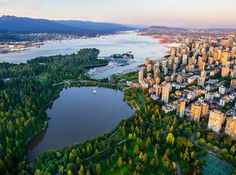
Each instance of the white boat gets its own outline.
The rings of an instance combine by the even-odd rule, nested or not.
[[[94,86],[93,94],[96,94],[96,90]]]

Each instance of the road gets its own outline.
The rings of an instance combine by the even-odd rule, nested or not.
[[[178,161],[176,161],[177,174],[178,175],[182,175],[180,167]]]

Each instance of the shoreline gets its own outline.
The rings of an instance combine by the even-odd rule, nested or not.
[[[150,52],[143,50],[139,53],[135,55],[135,58],[141,59],[145,55],[152,57],[164,54],[163,53],[162,50],[166,51],[161,44],[157,41],[148,36],[139,36],[136,31],[132,30],[130,31],[126,31],[118,32],[114,34],[107,35],[103,35],[98,37],[88,37],[85,39],[81,39],[82,37],[76,39],[64,40],[48,40],[44,42],[42,46],[38,48],[34,47],[30,47],[23,51],[18,51],[10,52],[2,54],[0,52],[0,62],[5,62],[18,64],[22,63],[26,63],[28,60],[43,56],[64,55],[70,54],[74,53],[83,48],[97,48],[101,51],[98,57],[103,57],[111,55],[115,53],[121,53],[131,51],[135,54],[139,47],[147,47],[151,44],[154,44]],[[126,49],[125,45],[132,49]],[[116,49],[111,50],[111,47],[116,48]],[[154,46],[158,48],[154,50]],[[160,49],[162,53],[158,53]]]
[[[0,47],[0,55],[10,54],[11,53],[15,52],[19,53],[20,52],[24,52],[28,50],[35,49],[37,49],[46,44],[51,44],[55,42],[60,42],[73,40],[84,39],[84,40],[94,38],[102,38],[108,36],[119,35],[131,32],[135,32],[135,30],[129,30],[125,31],[119,31],[114,33],[98,35],[96,36],[80,36],[72,38],[66,39],[67,38],[59,39],[55,39],[40,41],[35,42],[31,41],[12,42],[2,42],[0,45],[0,46],[3,45],[2,46],[6,45],[9,47],[5,48],[1,49],[1,47]],[[15,49],[8,48],[12,45],[26,45],[24,48],[13,48]],[[32,45],[27,46],[27,44],[25,43],[29,43]]]
[[[43,132],[48,128],[49,117],[46,112],[47,118],[47,119],[44,123],[44,127],[34,134],[33,136],[29,137],[25,143],[26,149],[25,159],[28,165],[34,162],[37,158],[41,156],[49,150],[47,150],[39,155],[37,156],[31,161],[28,160],[28,149],[30,142]],[[74,83],[77,85],[72,85],[68,88],[76,87],[74,88],[89,87],[93,87],[106,88],[114,90],[118,90],[122,92],[124,97],[124,88],[118,87],[115,88],[111,83],[99,84],[99,82],[92,82],[94,83],[82,84]],[[64,147],[68,147],[68,148],[74,145],[81,145],[95,138],[100,137],[105,134],[110,135],[114,134],[122,121],[123,120],[121,120],[118,125],[113,128],[110,130],[101,134],[101,135],[93,137],[81,143],[74,143],[70,146],[66,146]],[[123,101],[127,103],[127,105],[131,108],[133,112],[135,112],[133,107],[127,102],[123,96]],[[50,102],[47,106],[49,107],[59,96],[58,97]],[[61,149],[56,149],[53,151],[59,151],[63,149]],[[133,116],[128,116],[127,119],[131,118]],[[60,93],[64,88],[59,92]],[[46,111],[48,109],[47,107]]]

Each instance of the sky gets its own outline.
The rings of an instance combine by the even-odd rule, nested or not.
[[[183,27],[195,27],[199,28],[216,27],[229,27],[231,28],[236,27],[236,0],[0,0],[0,15],[12,15],[36,18],[57,19],[66,19],[98,21],[113,22],[125,24],[154,25],[174,26]]]

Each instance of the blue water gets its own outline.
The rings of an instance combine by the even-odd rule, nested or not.
[[[83,87],[79,88],[73,88],[65,89],[60,93],[60,97],[54,101],[52,108],[47,110],[47,113],[50,118],[47,130],[40,134],[31,141],[29,145],[28,152],[28,160],[31,161],[36,157],[42,153],[50,149],[61,149],[65,146],[69,146],[76,143],[81,143],[89,139],[100,135],[105,132],[107,132],[116,127],[120,122],[122,120],[132,116],[133,115],[133,111],[127,103],[123,101],[123,93],[112,89],[104,88],[96,88],[97,93],[93,95],[93,87]]]
[[[152,59],[155,58],[161,58],[164,56],[166,49],[159,41],[149,36],[141,36],[134,32],[125,32],[125,33],[113,35],[97,37],[93,38],[81,39],[77,39],[45,42],[45,44],[39,48],[31,48],[25,51],[19,52],[13,52],[5,54],[0,54],[0,62],[5,62],[20,63],[25,62],[30,59],[40,56],[45,56],[61,54],[69,54],[77,51],[82,48],[96,48],[100,50],[100,57],[109,56],[113,54],[127,52],[131,51],[135,57],[134,61],[131,65],[123,66],[115,66],[113,65],[101,71],[91,70],[91,74],[96,78],[102,78],[107,77],[115,73],[121,73],[127,70],[132,69],[143,63],[146,58],[148,57]]]

